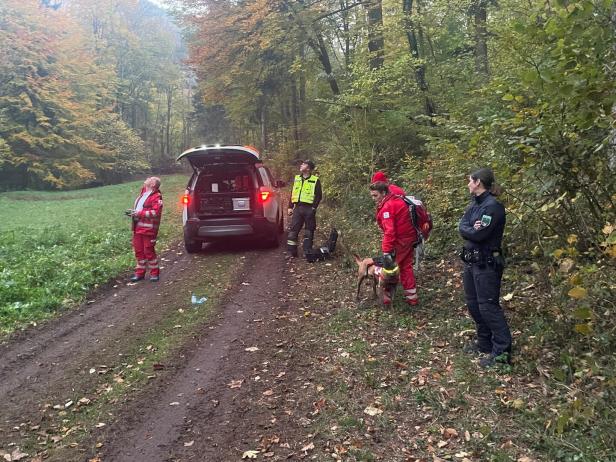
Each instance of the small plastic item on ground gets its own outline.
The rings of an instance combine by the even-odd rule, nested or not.
[[[197,305],[203,304],[204,303],[207,301],[207,297],[198,297],[194,294],[192,294],[191,299],[192,304]]]

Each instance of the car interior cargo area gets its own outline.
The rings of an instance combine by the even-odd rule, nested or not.
[[[256,187],[248,165],[221,165],[217,166],[210,166],[202,171],[197,180],[195,187],[195,191],[199,206],[199,215],[234,215],[250,213],[254,205],[253,203]]]

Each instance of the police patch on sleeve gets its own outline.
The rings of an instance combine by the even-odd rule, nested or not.
[[[383,218],[387,219],[391,217],[390,216],[389,212],[384,212],[383,217]]]
[[[481,225],[484,227],[486,227],[490,225],[492,220],[492,217],[488,215],[482,215],[481,220]]]

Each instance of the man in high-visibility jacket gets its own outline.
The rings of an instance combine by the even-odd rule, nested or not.
[[[300,174],[295,176],[293,183],[292,191],[288,207],[288,213],[291,217],[291,223],[289,227],[287,243],[287,251],[292,257],[297,257],[298,237],[301,228],[305,225],[304,233],[303,248],[304,252],[312,250],[314,234],[316,227],[316,210],[322,198],[322,190],[319,178],[312,173],[315,168],[314,162],[310,160],[304,160],[300,166]]]
[[[140,193],[135,202],[134,208],[126,212],[133,218],[133,238],[132,242],[137,262],[134,274],[130,281],[136,282],[144,279],[148,267],[150,272],[150,281],[157,282],[160,274],[159,263],[155,250],[155,246],[162,213],[163,204],[162,195],[159,189],[161,181],[156,177],[151,177],[146,179]]]

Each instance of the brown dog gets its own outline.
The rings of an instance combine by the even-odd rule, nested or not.
[[[358,264],[357,283],[357,293],[356,298],[359,302],[360,296],[360,292],[362,284],[365,279],[369,279],[372,283],[373,295],[376,300],[377,296],[377,286],[379,282],[379,277],[376,270],[378,267],[374,263],[373,258],[366,258],[362,259],[357,255],[353,253],[356,263]]]
[[[380,302],[385,306],[391,305],[399,279],[398,272],[393,272],[387,275],[381,266],[376,265],[373,258],[361,258],[357,255],[353,254],[358,267],[357,282],[357,291],[356,300],[360,301],[360,292],[362,284],[365,279],[369,279],[372,283],[373,295],[374,299],[379,298]],[[377,287],[380,289],[377,297]]]

